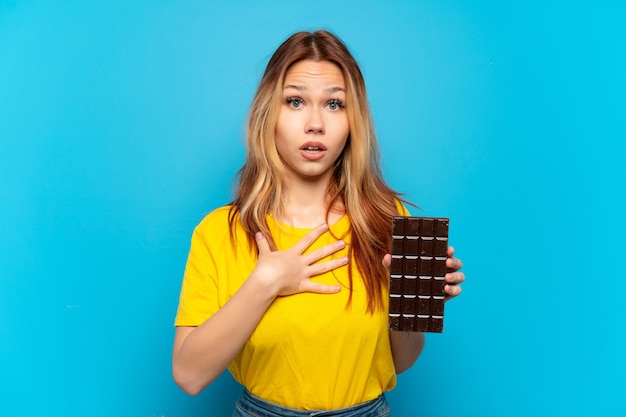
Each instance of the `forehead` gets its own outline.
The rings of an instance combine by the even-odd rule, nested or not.
[[[312,86],[321,85],[327,86],[332,84],[343,88],[345,83],[343,75],[339,67],[332,62],[326,61],[303,60],[295,63],[289,68],[285,76],[284,87],[292,85],[308,85]]]

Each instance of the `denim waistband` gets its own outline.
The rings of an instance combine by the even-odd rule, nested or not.
[[[390,413],[389,406],[383,393],[374,400],[349,407],[335,410],[302,410],[289,408],[270,403],[259,398],[253,395],[246,390],[237,402],[235,411],[232,417],[340,417],[389,417]]]

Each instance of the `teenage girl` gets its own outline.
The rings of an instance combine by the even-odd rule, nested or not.
[[[245,388],[232,416],[387,416],[390,412],[383,393],[395,387],[397,373],[405,371],[416,361],[424,345],[424,334],[388,331],[388,295],[392,215],[409,215],[398,194],[382,180],[377,143],[362,74],[356,62],[342,41],[328,31],[298,32],[285,41],[270,59],[253,101],[248,119],[246,160],[240,174],[234,202],[211,213],[194,229],[178,307],[173,354],[173,376],[178,386],[194,396],[228,369]],[[461,260],[453,257],[454,249],[449,247],[445,292],[449,299],[461,293]]]

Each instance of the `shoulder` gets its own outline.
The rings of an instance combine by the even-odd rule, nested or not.
[[[406,206],[405,202],[399,199],[396,199],[395,202],[398,215],[403,216],[410,216],[410,213]]]
[[[232,206],[226,205],[215,209],[206,215],[200,222],[197,226],[197,228],[203,229],[205,228],[224,227],[228,228],[229,220],[229,216]]]
[[[226,205],[218,208],[212,211],[205,216],[194,229],[194,235],[205,238],[210,238],[210,240],[215,241],[230,234],[230,224],[229,220],[231,205]]]

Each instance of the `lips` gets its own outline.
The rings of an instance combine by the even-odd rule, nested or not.
[[[318,142],[308,142],[304,144],[300,147],[301,154],[304,158],[310,160],[316,160],[321,158],[326,154],[327,148],[322,143]]]
[[[306,142],[300,149],[300,150],[312,152],[317,152],[326,151],[327,149],[322,143],[318,142]]]

